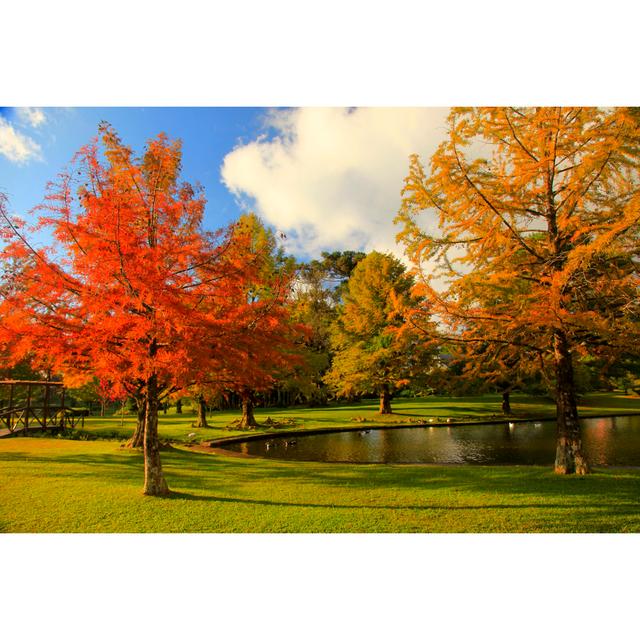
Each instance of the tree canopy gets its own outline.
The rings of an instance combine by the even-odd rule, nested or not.
[[[404,326],[403,319],[397,312],[397,307],[412,308],[415,304],[410,295],[413,279],[399,260],[388,254],[383,254],[373,251],[361,260],[355,268],[347,285],[342,305],[338,307],[338,316],[333,327],[332,344],[335,351],[331,368],[325,376],[325,380],[339,396],[351,396],[373,392],[380,395],[380,413],[391,413],[391,398],[394,392],[407,386],[413,380],[426,374],[432,358],[432,352],[424,348],[424,341],[417,331]]]
[[[151,140],[140,158],[122,143],[110,126],[102,125],[99,140],[79,150],[71,167],[50,188],[44,204],[36,211],[40,214],[34,230],[47,234],[51,243],[42,250],[29,241],[27,227],[5,215],[7,243],[3,250],[4,261],[18,265],[3,285],[1,337],[11,345],[14,359],[31,356],[35,364],[63,373],[66,384],[78,385],[94,377],[108,384],[113,395],[142,394],[146,405],[144,438],[146,494],[159,495],[168,492],[160,461],[157,422],[158,404],[163,394],[169,394],[195,383],[211,383],[211,370],[224,377],[242,367],[246,354],[264,348],[265,335],[250,330],[259,316],[272,333],[277,330],[273,323],[273,300],[251,301],[246,292],[262,283],[264,257],[245,225],[233,225],[211,234],[200,227],[205,203],[202,192],[188,184],[179,182],[181,145],[162,134]]]
[[[588,353],[616,353],[638,344],[638,250],[640,210],[638,171],[638,123],[629,109],[566,108],[467,108],[450,110],[448,136],[432,157],[428,173],[417,155],[412,157],[397,221],[401,226],[399,236],[419,275],[415,290],[443,323],[440,339],[492,349],[492,357],[504,367],[510,361],[537,361],[540,368],[551,365],[558,411],[558,444],[555,471],[585,473],[589,467],[582,452],[572,367],[577,356]],[[419,314],[413,315],[414,325],[420,326]]]

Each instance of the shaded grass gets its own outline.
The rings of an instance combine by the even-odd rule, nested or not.
[[[346,465],[236,458],[198,453],[181,447],[163,451],[163,466],[173,494],[168,500],[142,497],[143,472],[141,453],[123,449],[108,441],[85,442],[38,438],[14,438],[0,441],[0,530],[15,532],[495,532],[603,532],[640,531],[640,469],[604,469],[586,477],[558,477],[545,467],[521,467]]]
[[[383,424],[404,426],[412,421],[425,420],[432,418],[443,420],[504,420],[501,410],[501,397],[496,394],[470,397],[433,397],[410,399],[398,399],[393,401],[394,414],[387,416],[378,415],[378,402],[373,400],[347,405],[332,405],[317,408],[293,407],[284,409],[270,408],[259,408],[255,411],[257,420],[262,423],[268,418],[278,421],[293,422],[282,428],[314,429]],[[210,429],[195,429],[195,412],[186,405],[183,414],[176,414],[174,409],[159,416],[159,429],[161,438],[177,442],[196,442],[246,433],[226,426],[240,416],[238,411],[213,411],[208,417]],[[580,402],[580,415],[584,416],[632,411],[640,411],[640,398],[613,393],[587,394]],[[135,415],[129,414],[124,416],[94,417],[86,419],[85,430],[96,437],[128,439],[132,435],[135,424]],[[547,398],[513,394],[511,403],[514,418],[554,418],[556,406]],[[261,432],[276,431],[263,425],[255,431]]]

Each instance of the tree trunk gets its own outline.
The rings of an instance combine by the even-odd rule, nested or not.
[[[153,496],[162,496],[170,493],[163,475],[160,457],[158,433],[158,391],[156,374],[152,374],[147,381],[146,405],[144,439],[144,462],[145,480],[143,494]]]
[[[176,403],[176,413],[178,414],[182,414],[182,400],[180,399],[178,399]]]
[[[136,396],[135,400],[136,402],[136,407],[137,419],[135,432],[127,443],[127,447],[134,448],[139,448],[144,446],[144,437],[146,414],[146,403],[144,395],[141,394]]]
[[[207,417],[206,418],[207,405],[202,395],[200,395],[196,398],[197,402],[198,413],[197,416],[197,421],[195,425],[196,428],[208,428]]]
[[[242,416],[239,424],[239,428],[247,428],[252,429],[259,426],[254,416],[253,409],[253,402],[252,393],[249,391],[241,391],[242,409]]]
[[[589,473],[589,466],[586,458],[582,450],[581,429],[579,424],[571,354],[567,338],[563,331],[557,330],[554,335],[554,353],[556,374],[557,434],[557,445],[555,465],[555,472],[559,474],[573,474],[583,475]]]
[[[510,391],[502,391],[502,411],[504,415],[511,415],[510,396]]]
[[[384,415],[385,414],[392,414],[391,403],[391,396],[387,383],[382,388],[380,395],[380,408],[379,413]]]

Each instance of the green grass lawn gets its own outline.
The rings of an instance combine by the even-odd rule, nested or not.
[[[237,416],[237,412],[216,412],[210,417],[212,428],[197,430],[196,438],[189,438],[194,417],[188,407],[183,415],[170,414],[160,416],[160,437],[179,443],[161,454],[172,497],[164,499],[142,497],[143,463],[141,452],[121,448],[119,440],[70,440],[58,437],[7,438],[0,440],[0,531],[9,532],[611,532],[640,531],[640,469],[599,469],[588,477],[558,477],[550,467],[511,467],[331,464],[242,458],[200,452],[183,445],[189,440],[204,440],[240,433],[224,428]],[[487,396],[471,398],[436,398],[396,400],[393,416],[379,418],[374,401],[319,409],[257,410],[258,420],[291,418],[299,429],[348,426],[385,422],[406,425],[406,420],[433,418],[462,420],[500,417],[500,397]],[[580,415],[612,414],[640,410],[640,400],[613,394],[593,394],[582,399]],[[84,430],[93,436],[127,438],[133,430],[133,416],[88,419]],[[517,417],[553,417],[554,407],[542,399],[515,395],[511,403]]]
[[[283,423],[282,429],[308,429],[346,427],[359,428],[363,425],[385,424],[405,426],[409,423],[433,418],[443,420],[450,419],[460,421],[504,419],[501,410],[501,397],[497,395],[468,397],[434,397],[393,400],[394,415],[378,416],[378,402],[369,401],[348,405],[333,405],[317,408],[294,407],[285,409],[269,408],[259,408],[255,410],[257,422],[263,422],[268,418]],[[194,429],[196,415],[187,404],[183,414],[176,414],[174,407],[165,415],[161,413],[159,421],[160,436],[164,439],[180,442],[196,442],[229,436],[240,435],[244,433],[227,426],[240,415],[238,411],[214,411],[208,417],[210,429]],[[600,393],[586,395],[581,401],[579,410],[582,416],[640,411],[640,398],[611,393]],[[97,436],[127,439],[133,433],[135,418],[133,414],[104,417],[91,417],[85,420],[85,431]],[[551,418],[555,416],[555,407],[548,399],[514,394],[511,401],[514,418]],[[269,431],[269,427],[263,426],[257,431]]]
[[[558,477],[548,467],[498,467],[391,465],[344,465],[237,458],[201,453],[181,447],[162,452],[166,476],[174,495],[165,499],[143,497],[141,491],[144,476],[141,453],[121,448],[115,441],[73,441],[51,438],[11,438],[0,441],[0,530],[7,532],[615,532],[640,531],[640,469],[602,469],[587,477]]]

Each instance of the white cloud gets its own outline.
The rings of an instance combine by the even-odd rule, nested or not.
[[[0,117],[0,154],[17,164],[24,164],[33,159],[40,159],[42,158],[40,145],[31,138],[15,130],[13,126],[8,122],[4,118]]]
[[[252,208],[268,222],[288,234],[288,250],[316,257],[323,250],[358,249],[403,252],[394,242],[398,230],[392,221],[400,206],[403,181],[408,172],[410,154],[418,152],[426,163],[445,134],[445,119],[449,109],[431,108],[361,108],[355,109],[304,108],[269,113],[267,125],[275,129],[276,135],[270,138],[264,136],[237,147],[225,157],[222,167],[222,180],[246,208]]]
[[[42,109],[35,107],[18,107],[16,110],[18,117],[22,122],[29,125],[34,128],[38,128],[46,122],[46,117]]]

